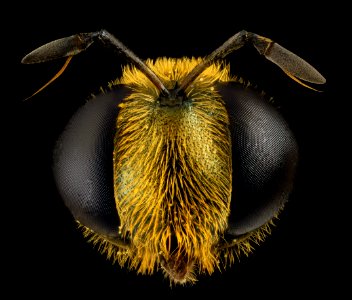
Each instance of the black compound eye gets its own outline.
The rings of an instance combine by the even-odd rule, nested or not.
[[[53,171],[57,186],[65,204],[69,208],[75,219],[95,232],[111,239],[116,239],[118,235],[119,220],[114,199],[113,182],[113,169],[112,165],[113,142],[119,103],[127,94],[127,89],[121,88],[113,92],[101,95],[87,102],[72,118],[57,143],[54,155]]]
[[[228,233],[233,236],[239,236],[250,232],[264,225],[276,216],[287,200],[292,187],[298,156],[298,148],[294,137],[286,122],[274,107],[260,94],[235,83],[219,84],[218,90],[226,104],[230,119],[230,127],[232,139],[233,181],[233,188]]]

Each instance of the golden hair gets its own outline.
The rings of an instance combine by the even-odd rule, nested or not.
[[[142,273],[153,271],[160,255],[167,261],[172,257],[189,260],[194,260],[200,269],[212,273],[217,260],[213,253],[213,247],[218,243],[218,237],[227,229],[232,181],[231,146],[228,115],[223,102],[213,86],[216,81],[228,78],[228,70],[218,65],[211,65],[186,91],[186,98],[191,101],[175,107],[161,106],[157,103],[159,95],[158,91],[145,75],[134,67],[126,67],[119,82],[131,88],[133,92],[120,106],[120,110],[117,120],[117,130],[115,138],[114,161],[114,177],[115,199],[121,223],[122,236],[128,238],[132,244],[130,265]],[[147,64],[168,89],[172,89],[176,82],[180,82],[200,61],[196,59],[170,59],[162,58],[155,61],[148,60]],[[176,245],[172,245],[172,235],[176,238]]]

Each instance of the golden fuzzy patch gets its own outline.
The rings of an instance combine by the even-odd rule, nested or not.
[[[160,106],[158,102],[158,91],[154,86],[140,71],[133,67],[126,67],[119,82],[131,88],[134,92],[121,103],[117,123],[117,132],[115,138],[114,161],[114,180],[115,200],[121,223],[121,236],[130,240],[129,266],[141,273],[151,273],[161,263],[167,271],[186,272],[185,278],[190,277],[194,263],[200,272],[212,273],[219,262],[214,248],[227,227],[232,184],[232,168],[231,145],[228,115],[222,100],[213,87],[215,81],[229,81],[228,68],[223,68],[218,64],[213,64],[203,72],[185,92],[187,101],[177,107]],[[180,82],[200,61],[200,59],[161,59],[146,62],[168,89],[172,89],[176,82]]]

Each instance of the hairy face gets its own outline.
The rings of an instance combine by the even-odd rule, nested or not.
[[[216,246],[227,227],[232,183],[231,146],[228,115],[222,101],[212,86],[214,82],[228,77],[227,70],[213,64],[186,90],[185,101],[180,105],[171,107],[158,104],[158,91],[142,73],[134,68],[125,69],[123,78],[119,81],[134,90],[129,97],[120,105],[114,151],[114,181],[116,206],[121,220],[120,232],[122,236],[130,241],[131,247],[126,253],[131,268],[135,268],[142,273],[152,273],[155,267],[161,266],[174,281],[182,282],[193,279],[192,273],[195,266],[202,272],[212,273],[218,262]],[[199,61],[195,59],[186,60],[159,59],[154,63],[148,62],[149,66],[163,81],[166,87],[171,89],[180,82]]]
[[[39,63],[66,57],[66,63],[52,79],[31,96],[43,90],[63,73],[72,57],[87,49],[96,41],[124,55],[133,66],[125,67],[121,78],[110,84],[111,92],[102,93],[89,101],[74,114],[56,145],[53,170],[60,194],[89,241],[98,246],[100,251],[121,265],[128,263],[128,268],[150,274],[160,267],[174,284],[195,281],[195,273],[212,273],[222,262],[231,264],[241,252],[248,254],[252,249],[252,243],[259,244],[270,231],[270,226],[287,200],[292,187],[298,156],[298,150],[294,136],[280,114],[266,102],[263,95],[248,89],[249,84],[238,78],[229,76],[229,67],[219,63],[229,54],[250,43],[259,53],[282,69],[288,76],[305,87],[316,90],[303,82],[324,84],[326,80],[315,68],[298,56],[270,39],[242,29],[203,59],[173,59],[161,58],[144,62],[109,32],[103,30],[77,34],[52,41],[37,48],[23,58],[22,63]],[[113,173],[111,163],[113,146]]]

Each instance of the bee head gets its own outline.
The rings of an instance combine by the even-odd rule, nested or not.
[[[92,242],[100,244],[100,250],[110,258],[141,273],[153,273],[159,266],[174,283],[195,282],[195,272],[212,274],[221,262],[232,263],[238,254],[251,252],[252,242],[259,243],[270,230],[270,225],[283,207],[291,191],[298,158],[298,149],[295,139],[286,122],[261,93],[257,93],[229,74],[229,67],[224,65],[223,60],[228,54],[249,42],[266,58],[278,66],[291,78],[304,86],[309,87],[300,80],[318,84],[324,83],[325,79],[318,71],[298,56],[269,39],[250,32],[240,31],[205,58],[161,59],[143,62],[106,30],[80,34],[51,42],[38,48],[24,57],[22,63],[36,63],[67,56],[67,63],[40,91],[60,76],[73,56],[85,50],[96,40],[124,55],[132,64],[124,69],[123,76],[110,86],[110,90],[88,101],[72,118],[57,143],[54,155],[53,170],[58,189],[66,205]]]

